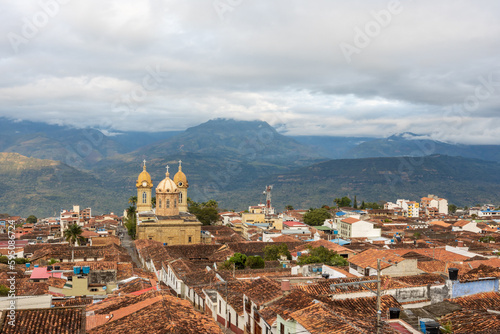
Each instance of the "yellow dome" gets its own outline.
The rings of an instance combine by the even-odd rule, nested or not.
[[[143,170],[139,175],[136,183],[136,187],[144,186],[143,182],[145,182],[147,183],[146,187],[153,187],[153,183],[152,183],[150,174],[146,171],[146,165],[144,160],[144,163]]]
[[[177,193],[180,191],[179,190],[173,180],[170,179],[168,169],[167,170],[166,177],[159,183],[156,189],[156,193]]]
[[[179,161],[179,169],[177,173],[175,175],[173,180],[177,187],[187,187],[188,185],[187,179],[185,174],[182,171],[182,167],[181,165],[182,161]]]

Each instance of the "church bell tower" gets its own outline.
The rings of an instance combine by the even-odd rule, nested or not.
[[[152,206],[151,197],[153,185],[150,174],[146,170],[146,160],[144,160],[143,171],[140,173],[136,183],[137,193],[137,212],[148,212],[152,211]]]

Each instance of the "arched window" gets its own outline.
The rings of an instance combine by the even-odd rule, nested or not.
[[[174,208],[178,207],[177,206],[177,199],[174,199]]]
[[[170,201],[168,198],[166,201],[166,208],[170,208]]]
[[[179,193],[179,203],[182,203],[182,193],[183,192]]]
[[[162,208],[162,201],[163,200],[159,199],[159,201],[158,205],[159,203],[158,207],[161,208]]]
[[[146,192],[143,192],[142,197],[142,203],[145,204],[147,203],[147,196]]]

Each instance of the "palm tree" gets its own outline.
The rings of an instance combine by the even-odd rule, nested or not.
[[[152,208],[154,209],[156,206],[156,197],[152,197],[151,200]]]
[[[135,206],[130,206],[126,209],[127,215],[128,220],[134,219],[135,218],[136,210]]]
[[[82,230],[81,226],[80,226],[76,224],[72,224],[68,226],[68,227],[64,232],[64,236],[65,240],[69,242],[71,244],[75,244],[76,242],[79,246],[84,240],[84,239],[81,235],[83,231]]]
[[[129,206],[126,210],[127,214],[126,223],[125,225],[128,230],[128,234],[134,239],[135,238],[136,230],[136,210],[135,206]]]
[[[131,205],[135,206],[137,202],[137,196],[131,196],[128,201],[128,203],[133,204]]]

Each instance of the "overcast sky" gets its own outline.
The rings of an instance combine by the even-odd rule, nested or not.
[[[2,33],[0,48],[0,116],[12,118],[113,130],[136,130],[147,131],[180,130],[217,117],[267,121],[285,134],[296,135],[369,136],[384,137],[396,133],[408,131],[451,142],[500,144],[500,1],[398,1],[266,0],[217,0],[85,1],[65,0],[18,1],[1,0],[0,25]]]

